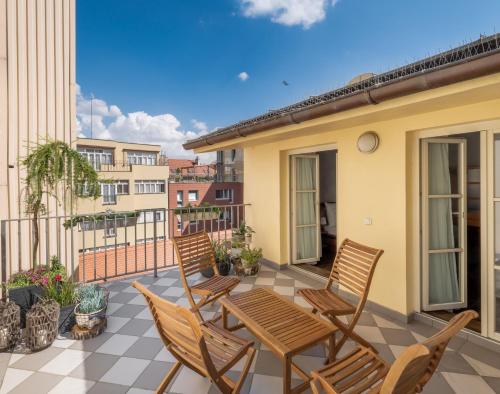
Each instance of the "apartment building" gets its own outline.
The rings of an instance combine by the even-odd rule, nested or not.
[[[152,238],[154,233],[154,222],[157,222],[157,236],[165,236],[163,229],[166,225],[166,219],[164,209],[168,208],[167,197],[168,166],[159,162],[160,145],[143,144],[85,138],[78,138],[74,145],[78,152],[89,161],[98,173],[101,179],[101,197],[95,200],[86,199],[78,201],[77,208],[77,213],[81,215],[93,214],[99,217],[98,223],[94,224],[92,219],[79,227],[89,232],[79,250],[92,250],[118,246],[122,246],[133,238],[135,243]],[[125,235],[125,226],[130,234]],[[92,233],[96,226],[96,234]]]
[[[168,191],[168,207],[173,210],[170,223],[172,234],[178,235],[202,229],[209,231],[221,231],[229,228],[233,221],[239,222],[242,217],[241,207],[234,206],[243,202],[243,185],[239,171],[235,177],[236,172],[229,171],[227,177],[221,175],[216,171],[225,169],[215,164],[198,164],[197,160],[173,159],[167,159],[170,171]],[[230,170],[233,163],[232,156],[228,153],[226,169]],[[242,176],[242,165],[240,170]]]
[[[243,182],[243,149],[227,149],[217,151],[216,171],[217,175],[217,182]]]
[[[0,220],[4,221],[2,225],[3,242],[0,250],[7,264],[2,276],[30,266],[30,246],[32,242],[32,230],[24,208],[24,170],[19,164],[19,159],[27,156],[30,146],[47,139],[60,140],[70,144],[76,133],[75,72],[75,0],[46,0],[42,1],[0,0],[0,141]],[[46,238],[39,248],[41,262],[45,262],[47,255],[59,254],[63,260],[71,255],[70,235],[53,221],[41,227]],[[70,208],[56,203],[55,199],[47,199],[48,212],[51,216],[71,214]]]

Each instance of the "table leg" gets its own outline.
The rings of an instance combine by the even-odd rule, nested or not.
[[[336,355],[336,334],[334,333],[329,337],[328,344],[328,353],[325,365],[334,361],[335,361]]]
[[[285,357],[283,361],[283,393],[286,394],[290,394],[291,392],[291,364],[292,360],[291,357]]]
[[[227,310],[223,304],[222,309],[222,319],[223,327],[224,329],[228,329],[228,314]]]

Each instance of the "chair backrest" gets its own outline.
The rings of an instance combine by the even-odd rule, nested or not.
[[[334,260],[327,287],[328,289],[334,282],[346,288],[359,297],[360,301],[363,305],[366,300],[376,264],[384,252],[382,249],[377,249],[363,245],[348,239],[345,239],[340,246]]]
[[[180,272],[183,278],[188,277],[201,271],[207,268],[212,267],[217,275],[219,274],[217,266],[215,263],[215,257],[213,247],[208,234],[204,231],[197,232],[187,235],[174,237],[173,242],[176,252]]]
[[[148,304],[160,336],[168,350],[177,358],[184,363],[187,364],[205,376],[211,375],[215,368],[210,358],[200,324],[194,314],[187,309],[159,297],[150,291],[141,284],[136,281],[131,285],[143,294]]]
[[[467,325],[471,320],[478,317],[478,313],[472,310],[467,310],[457,315],[440,331],[420,344],[412,345],[401,354],[391,367],[381,387],[381,393],[408,393],[421,392],[426,383],[431,379],[451,338]]]

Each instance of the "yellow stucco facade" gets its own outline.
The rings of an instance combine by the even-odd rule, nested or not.
[[[338,150],[337,181],[337,240],[348,238],[386,250],[377,267],[369,297],[371,301],[404,315],[420,310],[419,203],[419,154],[420,138],[430,136],[482,130],[486,141],[500,126],[500,73],[483,77],[391,100],[380,104],[367,106],[240,138],[196,150],[200,152],[239,147],[244,149],[244,202],[251,205],[247,213],[247,221],[255,229],[254,246],[263,247],[265,258],[280,264],[288,264],[290,260],[290,186],[289,163],[290,153],[313,151],[325,145],[334,145]],[[358,137],[366,131],[374,131],[380,136],[380,145],[373,154],[359,153],[356,144]],[[364,217],[372,218],[372,225],[364,225]],[[489,287],[485,273],[484,291]],[[492,161],[491,155],[485,157],[485,161]],[[484,266],[486,273],[488,265],[485,258]]]

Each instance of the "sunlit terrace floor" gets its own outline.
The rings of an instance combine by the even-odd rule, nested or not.
[[[113,393],[150,393],[155,389],[174,360],[163,347],[143,298],[130,284],[134,279],[109,283],[110,299],[107,331],[96,338],[82,342],[60,338],[50,348],[35,354],[28,355],[0,353],[0,376],[3,380],[0,393]],[[423,392],[429,393],[500,393],[500,355],[460,338],[454,338],[440,365],[439,369]],[[357,331],[376,346],[382,356],[391,362],[407,346],[421,340],[434,333],[436,329],[418,322],[407,325],[402,325],[366,311],[361,319]],[[294,295],[299,287],[323,286],[290,270],[279,272],[264,267],[257,277],[246,277],[235,291],[245,291],[257,286],[269,287],[303,306],[307,306],[301,298]],[[258,353],[241,393],[281,393],[281,365],[270,351],[256,342]],[[172,269],[159,273],[158,279],[149,274],[137,278],[146,285],[154,292],[181,305],[188,305],[177,269]],[[183,367],[168,389],[170,393],[202,394],[219,392],[209,382]],[[309,350],[295,359],[305,370],[315,369],[323,364],[323,349],[318,347]],[[218,305],[203,312],[206,318],[213,317],[217,311]],[[242,365],[237,364],[232,373],[234,378]],[[349,350],[353,344],[348,344],[343,351]],[[239,331],[240,335],[250,336],[243,331]]]

